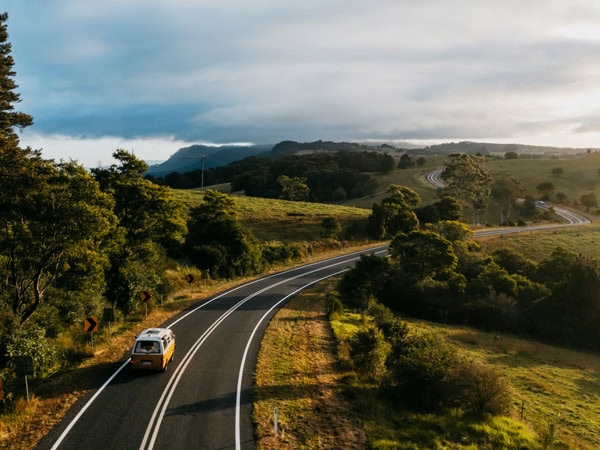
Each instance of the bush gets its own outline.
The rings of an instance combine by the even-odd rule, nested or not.
[[[334,290],[335,291],[328,291],[325,298],[326,302],[326,306],[328,315],[330,319],[335,319],[339,317],[344,311],[344,306],[341,300],[338,292]]]
[[[32,358],[34,367],[35,374],[39,377],[47,374],[59,365],[58,351],[56,347],[50,340],[46,338],[46,331],[35,324],[26,323],[22,329],[14,335],[12,339],[6,346],[7,354],[11,359],[18,356],[28,356]]]
[[[501,376],[500,372],[496,369],[474,361],[462,360],[451,370],[445,382],[448,402],[453,403],[457,406],[468,411],[481,418],[486,414],[497,415],[502,415],[508,412],[511,400],[508,389]]]
[[[390,351],[390,346],[385,340],[383,333],[378,328],[371,326],[366,326],[359,330],[350,342],[351,347],[350,353],[356,372],[362,377],[369,381],[377,383],[381,382],[387,374],[386,364],[386,360]]]
[[[398,348],[402,348],[408,335],[408,326],[387,307],[377,302],[373,301],[369,307],[368,312],[373,319],[375,324],[383,333],[387,342],[390,343],[392,352]]]
[[[274,241],[265,243],[262,247],[262,260],[268,265],[272,265],[278,263],[286,263],[295,260],[300,259],[302,255],[298,245],[288,244]]]
[[[444,382],[452,372],[459,362],[458,352],[434,333],[409,335],[398,343],[392,351],[393,359],[387,363],[391,370],[393,382],[398,386],[403,397],[409,404],[420,409],[430,410],[438,408],[445,404],[444,392],[446,388]]]

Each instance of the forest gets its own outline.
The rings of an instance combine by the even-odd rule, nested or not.
[[[255,197],[276,198],[322,202],[340,201],[367,196],[373,193],[378,185],[373,173],[386,174],[396,168],[395,160],[385,152],[340,150],[335,152],[319,152],[302,155],[294,155],[284,154],[279,157],[269,158],[253,156],[218,167],[203,170],[195,170],[183,173],[174,172],[158,178],[147,174],[148,179],[158,184],[178,189],[187,189],[200,187],[203,181],[206,186],[230,182],[232,191]],[[301,185],[303,190],[291,193],[289,188],[294,185]]]

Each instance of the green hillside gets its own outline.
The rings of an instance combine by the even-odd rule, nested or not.
[[[240,221],[249,228],[260,241],[303,242],[315,241],[319,239],[322,230],[321,223],[324,218],[331,217],[337,218],[345,229],[357,222],[364,221],[372,211],[370,209],[351,206],[304,202],[300,202],[233,195],[232,197],[235,203]],[[203,197],[203,192],[198,190],[186,190],[184,191],[176,191],[178,195],[188,206],[193,207],[200,203]]]

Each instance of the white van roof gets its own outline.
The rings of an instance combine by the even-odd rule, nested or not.
[[[136,336],[136,339],[144,338],[145,339],[151,338],[155,338],[159,339],[165,335],[167,334],[171,334],[172,332],[170,329],[166,328],[147,328],[149,329],[145,329]]]

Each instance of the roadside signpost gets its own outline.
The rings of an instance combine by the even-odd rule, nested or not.
[[[189,285],[190,289],[190,295],[192,292],[192,287],[194,280],[194,278],[192,274],[187,274],[185,278]]]
[[[84,330],[86,333],[90,333],[91,344],[92,350],[93,351],[94,346],[93,337],[93,333],[97,331],[98,331],[98,320],[97,316],[90,316],[92,317],[85,318],[84,321]]]
[[[27,376],[34,374],[33,362],[33,358],[30,356],[17,356],[14,358],[16,371],[17,376],[24,376],[25,380],[26,393],[27,397],[27,401],[29,402],[29,396],[28,381]]]
[[[144,290],[142,291],[141,292],[141,300],[143,304],[144,302],[145,308],[145,313],[147,319],[148,311],[148,303],[150,302],[152,295],[149,291]]]

